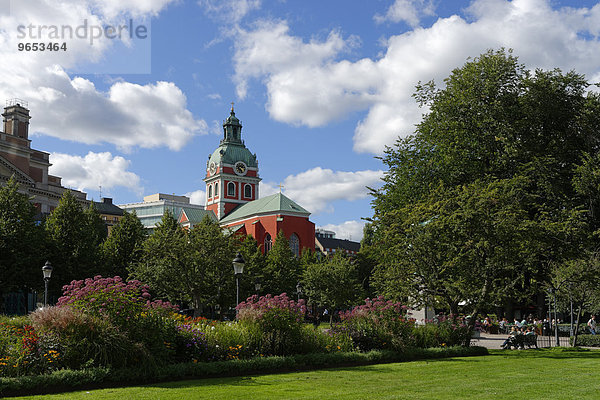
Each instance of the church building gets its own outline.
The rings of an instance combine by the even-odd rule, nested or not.
[[[251,153],[241,138],[242,126],[232,107],[230,114],[223,124],[224,136],[216,150],[209,156],[205,178],[206,188],[206,210],[212,210],[222,226],[242,235],[252,235],[257,241],[265,254],[270,250],[278,233],[282,231],[289,241],[292,251],[299,256],[303,248],[315,250],[315,224],[309,220],[310,213],[292,200],[280,193],[259,199],[259,184],[260,180],[257,156]]]

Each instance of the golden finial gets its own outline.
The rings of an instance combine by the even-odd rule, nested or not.
[[[231,105],[231,112],[234,112],[234,103],[232,100]]]
[[[283,192],[282,191],[282,187],[283,189],[284,187],[281,183],[278,185],[279,189],[279,193]]]

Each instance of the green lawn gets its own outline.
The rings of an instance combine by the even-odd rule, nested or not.
[[[253,399],[413,399],[417,398],[438,399],[462,399],[466,398],[489,399],[565,399],[600,398],[600,351],[559,351],[552,350],[494,351],[488,356],[374,365],[369,366],[331,369],[308,372],[162,383],[146,386],[74,392],[58,395],[33,397],[47,399]]]

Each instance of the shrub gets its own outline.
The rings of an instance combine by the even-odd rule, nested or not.
[[[256,325],[260,329],[261,337],[259,348],[262,355],[286,355],[298,353],[302,348],[302,323],[305,310],[304,299],[297,302],[289,298],[286,293],[276,296],[267,295],[259,298],[255,295],[250,297],[246,301],[239,304],[237,308],[238,313],[237,318],[241,325]]]
[[[113,325],[110,321],[67,306],[61,307],[48,307],[38,310],[31,314],[32,325],[41,333],[40,350],[46,354],[59,354],[60,358],[55,360],[56,365],[74,369],[83,367],[102,366],[111,366],[118,367],[137,364],[144,355],[143,348],[130,340],[128,336]]]
[[[600,347],[600,335],[597,335],[586,334],[582,335],[578,335],[577,340],[577,346],[586,347]],[[571,346],[573,342],[573,337],[570,340]]]
[[[262,332],[257,323],[220,322],[212,321],[206,321],[197,325],[198,329],[204,332],[207,346],[207,350],[205,356],[201,360],[212,361],[235,359],[245,359],[254,357],[260,355],[261,338]]]
[[[125,282],[119,277],[109,278],[98,276],[84,280],[74,281],[63,287],[63,296],[58,299],[57,307],[68,305],[83,310],[90,314],[109,318],[116,326],[125,326],[130,324],[144,312],[152,311],[162,315],[168,315],[177,310],[177,307],[165,302],[158,300],[150,302],[149,287],[136,280]]]
[[[28,324],[20,324],[14,325],[4,322],[0,324],[0,375],[5,376],[16,376],[28,373],[37,373],[40,367],[38,348],[39,337],[33,327]]]
[[[413,334],[415,346],[423,348],[464,345],[470,341],[471,333],[469,326],[450,317],[442,316],[434,320],[426,321],[426,324],[421,326],[415,326]]]
[[[367,298],[364,305],[358,306],[349,311],[340,314],[340,322],[333,327],[334,332],[348,334],[357,348],[361,351],[368,351],[374,349],[386,349],[399,351],[413,344],[412,334],[414,325],[414,321],[408,318],[408,308],[398,303],[387,301],[381,296],[373,300]]]
[[[168,302],[157,300],[152,301],[148,286],[136,280],[125,282],[119,277],[108,278],[96,277],[78,281],[74,281],[63,287],[63,295],[56,304],[58,308],[69,307],[91,316],[107,320],[120,332],[129,338],[129,342],[137,349],[133,362],[149,362],[150,366],[167,363],[173,359],[177,359],[177,321],[172,317],[177,308]],[[102,342],[94,342],[100,349]],[[110,365],[104,363],[100,365]]]

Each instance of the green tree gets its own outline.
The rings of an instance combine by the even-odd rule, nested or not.
[[[599,221],[590,201],[590,185],[582,183],[588,190],[577,190],[573,181],[585,152],[594,157],[599,151],[600,97],[587,91],[588,85],[584,77],[574,72],[563,74],[560,70],[528,72],[509,51],[499,50],[485,53],[452,72],[441,90],[432,82],[418,85],[415,98],[429,109],[414,133],[387,150],[381,160],[389,167],[381,189],[373,192],[373,245],[381,262],[376,271],[378,289],[398,297],[407,294],[400,290],[393,290],[391,280],[406,290],[403,281],[413,282],[412,295],[423,292],[410,271],[428,266],[432,278],[438,277],[438,289],[450,282],[454,295],[445,294],[444,302],[454,310],[457,300],[492,305],[502,301],[496,297],[502,292],[515,294],[511,286],[520,286],[526,292],[540,292],[542,285],[550,280],[550,265],[577,256],[581,251],[594,245],[592,234]],[[493,266],[490,285],[482,285],[483,266]],[[407,266],[407,251],[414,258],[418,248],[421,267]],[[519,246],[508,236],[511,231],[523,240]],[[501,223],[504,215],[516,224],[514,228]],[[486,291],[471,296],[469,290],[478,287]],[[468,244],[477,246],[467,252],[464,246]],[[472,216],[477,216],[477,224],[470,223]],[[426,284],[436,287],[435,280]],[[488,214],[480,205],[490,208]],[[524,237],[519,229],[529,232]],[[526,268],[517,268],[523,262]]]
[[[395,219],[385,233],[385,241],[390,244],[384,262],[374,273],[374,283],[379,293],[395,299],[409,298],[419,306],[435,301],[457,315],[459,302],[468,303],[468,311],[475,313],[492,304],[501,304],[509,298],[519,299],[527,298],[538,291],[540,283],[535,281],[535,272],[538,267],[538,260],[530,254],[530,250],[545,243],[546,232],[543,226],[529,219],[523,200],[524,180],[500,180],[489,183],[481,182],[450,189],[440,188],[428,199],[399,210],[390,217]]]
[[[266,266],[264,270],[264,293],[269,293],[275,295],[285,293],[292,295],[296,290],[296,286],[299,281],[300,275],[300,263],[290,248],[289,242],[281,230],[277,236],[273,245],[266,258]]]
[[[359,251],[356,256],[355,263],[357,270],[359,280],[366,296],[371,297],[375,294],[371,286],[371,278],[374,270],[379,263],[379,256],[377,247],[374,244],[374,236],[375,234],[372,223],[366,223],[363,229],[363,238],[361,241],[361,246]]]
[[[185,295],[178,272],[190,266],[190,258],[188,252],[188,240],[186,232],[179,226],[171,213],[167,210],[149,237],[142,243],[141,258],[137,263],[130,264],[129,268],[132,276],[150,285],[156,292],[158,296],[180,304],[189,300]]]
[[[333,312],[335,309],[347,307],[352,305],[363,296],[362,288],[358,278],[357,270],[350,260],[337,252],[333,257],[322,262],[319,262],[308,265],[303,275],[303,284],[305,293],[309,300],[309,303],[314,303],[321,307],[325,307],[330,309],[330,324],[333,317]]]
[[[59,293],[60,287],[74,279],[82,279],[102,273],[101,251],[100,246],[104,238],[101,226],[102,222],[99,215],[95,209],[91,208],[84,211],[82,205],[68,189],[63,195],[58,206],[46,219],[45,228],[50,242],[51,252],[51,260],[54,266],[52,278],[50,282],[55,293]]]
[[[232,263],[235,253],[235,238],[222,229],[217,222],[205,216],[199,224],[195,225],[190,234],[190,241],[192,265],[184,275],[188,288],[188,292],[192,293],[195,307],[202,303],[211,306],[219,305],[222,310],[235,305],[235,278]]]
[[[576,311],[574,318],[576,322],[576,328],[574,334],[574,345],[576,345],[579,332],[578,328],[581,315],[585,312],[589,312],[593,315],[600,313],[600,256],[596,253],[588,253],[577,259],[572,259],[560,264],[554,264],[551,273],[552,279],[549,286],[556,291],[556,295],[565,310],[571,301]]]
[[[141,248],[143,243],[147,236],[146,230],[134,211],[130,213],[125,210],[123,216],[117,225],[113,227],[110,235],[104,242],[102,247],[105,266],[105,276],[120,276],[124,278],[128,275],[129,267],[139,261],[141,256]]]
[[[260,247],[255,239],[252,235],[247,235],[239,244],[238,250],[242,255],[245,261],[244,273],[241,278],[240,285],[240,298],[244,299],[253,294],[256,294],[255,283],[257,279],[261,282],[261,288],[260,293],[264,293],[262,286],[265,279],[264,276],[264,271],[266,264],[266,258],[262,252]]]
[[[166,212],[161,221],[150,237],[143,244],[142,260],[133,266],[132,275],[147,283],[158,292],[159,296],[166,298],[173,302],[190,304],[196,309],[200,309],[202,305],[219,306],[223,309],[233,306],[235,293],[232,261],[234,257],[234,249],[232,238],[223,231],[217,223],[206,217],[189,232],[180,227],[170,213]]]
[[[34,220],[37,210],[29,201],[27,196],[18,192],[19,186],[15,179],[11,177],[5,186],[0,186],[0,302],[2,298],[2,294],[25,287],[32,288],[41,288],[42,282],[40,270],[45,261],[46,251],[44,244],[43,229]]]

